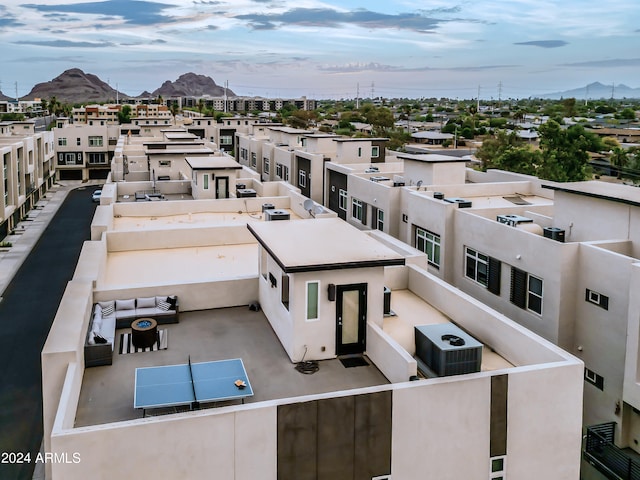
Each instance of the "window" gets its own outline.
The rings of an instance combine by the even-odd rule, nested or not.
[[[282,178],[282,164],[276,163],[276,176],[280,178]]]
[[[519,269],[511,267],[511,286],[510,301],[520,308],[528,310],[540,315],[542,314],[543,296],[543,280]]]
[[[223,145],[232,145],[233,143],[233,137],[228,135],[221,135],[220,138],[220,144]]]
[[[586,289],[585,300],[598,306],[606,310],[608,310],[609,301],[609,297],[601,294],[592,290]]]
[[[88,153],[88,163],[91,164],[105,164],[107,163],[106,159],[106,155],[103,153]]]
[[[289,180],[289,170],[288,166],[284,165],[282,167],[283,176],[282,178],[283,180],[288,182]]]
[[[77,146],[81,146],[81,138],[78,137],[76,140],[76,142]]]
[[[89,146],[92,147],[99,147],[103,146],[103,137],[101,136],[89,136]]]
[[[265,157],[264,159],[263,157],[264,172],[265,174],[269,174],[270,172],[270,163],[269,159]]]
[[[67,144],[67,138],[63,137],[59,137],[61,138],[58,138],[58,145],[61,146],[66,146]]]
[[[306,320],[317,320],[319,317],[319,282],[315,281],[313,282],[307,282],[307,291],[306,302],[307,306],[306,311]]]
[[[506,479],[505,470],[506,472],[506,456],[498,456],[490,458],[490,474],[489,478],[492,480],[502,480]]]
[[[306,188],[307,184],[306,180],[307,180],[306,176],[306,172],[303,170],[299,170],[299,187]]]
[[[169,160],[162,160],[160,161],[159,162],[159,166],[162,167],[171,167],[171,161]]]
[[[208,190],[209,188],[209,174],[203,174],[203,190]]]
[[[384,211],[380,209],[377,209],[376,222],[375,228],[381,231],[384,230]]]
[[[362,148],[360,147],[358,147],[357,156],[360,157],[362,156]]]
[[[289,276],[286,274],[282,274],[281,281],[281,302],[285,307],[288,311],[289,309]]]
[[[604,378],[593,371],[585,367],[584,374],[584,378],[586,382],[593,385],[600,390],[604,389]]]
[[[375,158],[379,156],[379,147],[377,146],[372,146],[371,155],[371,156]]]
[[[465,276],[485,287],[492,293],[496,295],[500,295],[501,279],[501,262],[494,258],[481,253],[465,246]]]
[[[348,199],[347,191],[342,189],[339,189],[339,208],[344,211],[346,212],[347,211],[347,207]]]
[[[256,168],[257,166],[257,157],[255,152],[251,152],[251,166],[252,168]]]
[[[352,217],[362,223],[366,225],[366,204],[360,200],[352,197]]]
[[[429,264],[437,268],[440,266],[440,236],[434,233],[419,227],[415,227],[415,247],[419,250],[426,253]],[[475,274],[477,279],[477,271]]]

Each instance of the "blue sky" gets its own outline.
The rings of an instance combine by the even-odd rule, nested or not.
[[[481,98],[519,98],[580,87],[595,81],[640,87],[640,6],[637,0],[495,0],[363,1],[203,0],[191,1],[165,0],[36,0],[32,3],[6,2],[0,5],[0,48],[2,52],[1,91],[13,97],[17,81],[19,97],[28,93],[35,83],[51,80],[65,70],[76,67],[101,78],[128,95],[137,95],[189,71],[210,76],[221,86],[226,81],[237,94],[275,97],[354,98],[359,88],[360,96],[476,98],[479,89]]]

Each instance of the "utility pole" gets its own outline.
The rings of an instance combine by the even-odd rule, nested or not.
[[[15,85],[15,94],[16,102],[19,102],[18,91],[18,83],[16,80]]]
[[[480,106],[479,102],[480,94],[480,84],[478,87],[477,96],[477,100],[476,113],[479,113],[480,111]]]
[[[501,108],[501,100],[502,86],[502,82],[500,81],[498,85],[498,108]]]
[[[360,96],[359,89],[359,83],[357,83],[356,103],[356,110],[359,109],[359,94]]]
[[[374,96],[374,82],[372,82],[371,85],[371,99],[373,102]]]
[[[227,96],[228,84],[228,80],[225,81],[224,96],[224,113],[227,113]]]
[[[615,95],[615,81],[612,85],[611,98],[611,100],[613,100]]]
[[[118,83],[116,83],[116,105],[120,104],[119,103],[119,98]]]

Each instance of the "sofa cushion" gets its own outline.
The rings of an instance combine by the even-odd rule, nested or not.
[[[136,316],[136,310],[116,310],[115,314],[115,318],[119,320],[120,319],[127,319],[129,318],[134,319]]]
[[[115,307],[115,301],[108,301],[106,302],[99,302],[98,304],[101,308],[103,317],[104,316],[108,316],[113,314]]]
[[[165,301],[171,305],[171,309],[175,309],[177,304],[177,297],[175,296],[168,296]]]
[[[144,308],[149,308],[156,307],[156,297],[140,297],[136,299],[136,307],[137,309]]]
[[[157,308],[161,311],[167,311],[171,308],[171,304],[165,301],[162,301],[158,303]]]
[[[90,345],[95,345],[96,343],[94,338],[95,338],[94,332],[90,332],[87,342]]]
[[[94,314],[93,322],[91,328],[92,331],[100,332],[102,328],[102,316],[98,314],[96,314],[95,316]]]
[[[94,314],[98,314],[102,315],[102,306],[98,303],[99,304],[95,304],[94,313]]]
[[[141,308],[137,308],[136,311],[136,317],[151,317],[155,316],[158,312],[158,310],[155,306],[153,307]]]
[[[102,322],[102,326],[99,333],[102,337],[106,338],[109,343],[113,344],[114,342],[116,326],[116,320],[115,316],[107,318],[103,318]]]
[[[126,300],[116,300],[115,302],[116,312],[126,310],[135,310],[135,299],[128,299]]]

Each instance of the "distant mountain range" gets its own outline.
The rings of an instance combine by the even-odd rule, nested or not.
[[[623,84],[615,85],[606,85],[599,82],[593,82],[584,87],[542,95],[538,98],[549,99],[574,98],[579,99],[608,99],[613,98],[617,99],[628,98],[640,98],[640,88],[632,88]]]
[[[32,100],[36,98],[47,99],[54,97],[60,102],[73,103],[102,102],[115,101],[117,97],[121,99],[132,98],[162,97],[167,98],[178,96],[224,96],[224,88],[216,84],[214,80],[209,77],[192,73],[183,74],[174,82],[168,80],[152,92],[145,91],[141,95],[134,97],[122,92],[118,92],[108,84],[95,75],[86,73],[79,69],[75,68],[67,70],[57,77],[50,81],[37,84],[32,89],[22,100]],[[0,100],[13,100],[12,98],[4,96],[0,91]],[[227,89],[227,95],[236,96],[233,91]]]

